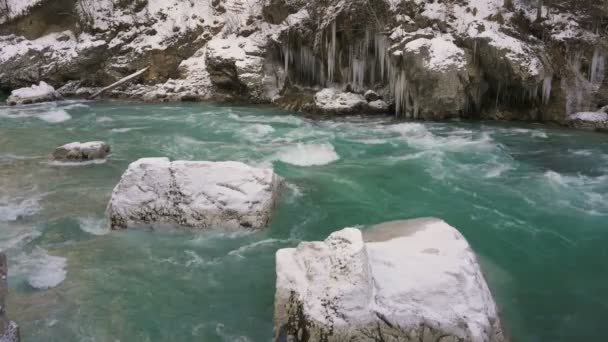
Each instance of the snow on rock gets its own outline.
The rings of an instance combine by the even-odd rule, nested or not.
[[[7,104],[12,105],[19,105],[53,101],[61,98],[61,96],[57,93],[53,87],[42,81],[37,85],[34,84],[30,87],[13,90],[10,96],[7,100]]]
[[[246,37],[231,35],[226,38],[217,37],[208,42],[206,49],[206,66],[211,82],[218,87],[240,96],[246,95],[253,99],[266,100],[272,98],[277,91],[277,84],[274,75],[266,75],[265,47],[267,43],[267,38],[258,32]]]
[[[604,112],[581,112],[579,113],[572,114],[567,117],[566,122],[568,126],[576,128],[581,129],[597,130],[608,131],[608,113]]]
[[[436,71],[441,71],[451,67],[462,68],[466,68],[466,63],[465,54],[463,50],[455,45],[452,41],[443,37],[436,37],[431,39],[421,38],[411,41],[405,45],[405,50],[407,51],[419,53],[422,49],[428,54],[424,61],[425,67]]]
[[[373,227],[361,233],[359,229],[347,228],[333,233],[323,242],[301,242],[296,248],[280,249],[276,256],[275,341],[366,341],[371,340],[394,341],[469,341],[474,342],[505,341],[500,325],[497,309],[472,250],[465,239],[458,231],[440,219],[421,219],[390,222]]]
[[[27,13],[28,10],[37,5],[41,3],[44,0],[7,0],[2,3],[0,13],[0,24],[1,24],[15,18],[17,18]]]
[[[68,162],[84,162],[96,160],[105,159],[110,152],[110,146],[104,142],[100,141],[84,142],[74,142],[63,145],[55,149],[52,156],[55,161]]]
[[[364,96],[356,93],[343,92],[334,88],[325,88],[315,94],[314,99],[316,108],[320,111],[329,113],[342,114],[352,113],[363,110],[367,107],[367,102]]]
[[[112,229],[119,229],[138,224],[169,224],[201,228],[216,226],[261,228],[267,224],[270,218],[272,209],[278,196],[281,180],[271,169],[255,168],[239,162],[230,161],[222,162],[196,161],[171,161],[167,158],[144,158],[130,164],[118,184],[114,189],[106,211]]]
[[[608,114],[603,112],[579,112],[581,113],[576,113],[569,116],[570,121],[571,120],[579,120],[596,122],[599,121],[607,121],[608,119]]]

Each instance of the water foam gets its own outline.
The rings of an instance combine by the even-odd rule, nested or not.
[[[80,229],[90,234],[95,235],[105,235],[111,232],[105,219],[98,219],[90,217],[85,218],[79,218],[79,225]]]
[[[117,128],[111,129],[111,132],[114,133],[125,133],[136,130],[141,130],[145,128],[143,127],[132,127],[128,128]]]
[[[56,110],[50,111],[37,115],[38,118],[47,122],[52,123],[58,123],[66,121],[71,119],[72,118],[70,114],[69,114],[64,110],[58,109],[60,110]]]
[[[91,165],[103,164],[107,162],[107,159],[97,159],[93,160],[79,162],[75,162],[57,161],[52,160],[47,162],[47,165],[57,167],[77,167]]]
[[[49,255],[47,251],[39,247],[35,247],[31,253],[23,253],[17,256],[13,257],[14,262],[9,270],[11,277],[25,277],[26,282],[32,287],[38,289],[47,289],[55,287],[62,283],[65,279],[67,274],[66,268],[67,262],[66,258]]]
[[[418,149],[427,150],[434,150],[455,151],[470,150],[471,148],[482,149],[490,149],[496,147],[492,139],[488,133],[484,132],[477,135],[472,132],[455,132],[448,132],[452,133],[446,136],[442,136],[432,133],[424,124],[418,123],[403,123],[389,126],[389,130],[398,134],[411,146]]]
[[[100,123],[107,122],[111,122],[115,120],[110,117],[105,116],[101,116],[96,118],[96,122]]]
[[[326,165],[336,161],[340,158],[332,145],[328,143],[318,144],[303,144],[301,143],[296,145],[287,147],[276,155],[276,159],[286,163],[298,166],[313,166]]]
[[[252,124],[240,130],[240,133],[244,135],[246,139],[255,141],[270,134],[276,130],[272,126],[265,124]]]
[[[31,216],[39,212],[41,208],[39,203],[42,198],[42,194],[38,194],[25,198],[17,198],[4,196],[0,198],[0,221],[14,221]]]

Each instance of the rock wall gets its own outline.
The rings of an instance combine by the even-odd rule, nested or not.
[[[315,111],[314,94],[325,87],[360,94],[372,89],[389,104],[387,111],[411,119],[440,119],[454,117],[535,120],[561,122],[571,113],[594,110],[608,104],[608,79],[605,75],[608,52],[608,1],[554,1],[538,15],[536,5],[528,0],[516,0],[506,7],[504,0],[450,0],[431,2],[420,0],[223,0],[203,1],[181,0],[60,0],[29,0],[21,3],[9,1],[8,9],[0,9],[0,87],[10,89],[45,81],[57,87],[70,83],[63,91],[67,95],[87,94],[87,88],[106,85],[148,65],[151,69],[135,83],[113,91],[109,96],[151,100],[242,100],[255,103],[272,102],[290,109]]]
[[[19,327],[15,322],[11,321],[7,318],[6,301],[6,297],[8,292],[7,279],[7,265],[6,256],[4,253],[0,253],[0,341],[5,342],[16,342],[20,341]]]

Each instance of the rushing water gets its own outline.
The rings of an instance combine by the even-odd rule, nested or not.
[[[598,341],[608,336],[608,265],[608,136],[541,126],[459,122],[439,123],[392,122],[389,118],[350,118],[332,121],[313,121],[268,107],[227,107],[193,104],[155,104],[66,102],[13,109],[0,106],[0,248],[9,254],[9,315],[20,323],[24,341],[267,341],[271,340],[274,286],[274,252],[279,248],[296,245],[300,240],[323,239],[331,232],[345,227],[427,215],[443,218],[462,232],[476,250],[513,341]],[[289,183],[268,228],[258,232],[243,233],[178,229],[167,231],[107,231],[103,212],[112,189],[130,162],[138,158],[157,156],[193,160],[239,160],[255,165],[272,166]],[[75,167],[50,164],[47,159],[54,147],[72,141],[106,140],[114,150],[106,163]]]

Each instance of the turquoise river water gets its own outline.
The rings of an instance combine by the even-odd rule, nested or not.
[[[427,123],[400,122],[387,118],[350,117],[338,120],[313,120],[268,107],[236,107],[194,104],[147,104],[116,102],[66,102],[18,108],[0,107],[0,249],[9,255],[9,314],[20,324],[24,341],[271,341],[273,324],[274,254],[277,249],[296,245],[299,241],[324,239],[330,232],[349,226],[364,226],[390,220],[428,216],[442,217],[465,235],[477,253],[502,315],[503,323],[513,341],[601,341],[608,335],[608,231],[608,137],[604,135],[535,125],[461,122]],[[104,212],[110,193],[129,163],[139,158],[160,156],[189,160],[240,160],[254,165],[271,166],[289,183],[268,228],[257,232],[196,231],[187,229],[107,231]],[[70,141],[106,140],[114,150],[106,163],[78,166],[50,164],[49,155],[55,147]]]

